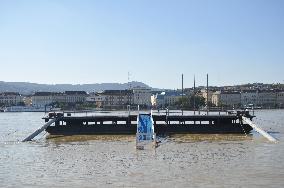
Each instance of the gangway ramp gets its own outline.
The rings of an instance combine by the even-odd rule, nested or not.
[[[38,135],[48,127],[52,124],[58,121],[60,118],[56,118],[52,119],[41,127],[39,128],[34,132],[22,141],[22,142],[31,141],[32,139]]]
[[[249,119],[246,117],[242,116],[242,120],[252,127],[253,129],[262,135],[270,141],[273,142],[275,142],[276,144],[277,140],[275,138],[270,135],[265,131],[260,128],[260,127],[255,124]]]

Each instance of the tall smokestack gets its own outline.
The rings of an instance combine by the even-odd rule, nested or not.
[[[182,100],[184,96],[184,83],[183,85],[184,78],[182,73]],[[182,106],[182,116],[183,114],[183,104]],[[183,103],[183,100],[182,101]]]
[[[183,83],[184,79],[183,74],[182,75],[182,97],[184,93],[184,87]]]
[[[207,75],[207,101],[206,99],[207,103],[206,102],[207,110],[207,116],[209,112],[209,88],[208,84],[209,86],[208,77],[208,73]]]
[[[194,84],[193,97],[193,101],[194,115],[195,115],[196,104],[195,97],[196,92],[195,89],[196,91],[195,78],[195,74],[194,77]]]

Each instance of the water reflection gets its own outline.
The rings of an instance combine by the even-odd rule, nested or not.
[[[108,142],[119,141],[131,141],[135,140],[135,135],[74,135],[70,136],[56,135],[49,135],[45,138],[50,142],[60,143],[77,142],[96,141],[104,141]]]
[[[157,141],[165,143],[166,142],[177,142],[181,143],[202,142],[212,142],[233,141],[252,141],[253,139],[253,135],[251,134],[246,135],[242,134],[173,134],[171,135],[157,136]],[[136,140],[135,135],[74,135],[70,136],[58,135],[48,135],[46,138],[49,142],[60,143],[76,142],[97,141],[104,141],[108,142],[119,141],[125,141],[132,142]]]
[[[176,135],[171,135],[169,139],[172,141],[181,143],[200,142],[215,142],[232,141],[244,141],[244,140],[248,141],[253,139],[253,135],[251,134],[246,135],[242,134],[174,134]]]

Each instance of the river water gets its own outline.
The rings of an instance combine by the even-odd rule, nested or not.
[[[135,136],[75,136],[50,138],[43,134],[39,135],[33,142],[22,143],[21,140],[31,133],[43,123],[43,113],[0,113],[0,187],[284,187],[284,110],[261,110],[255,112],[255,122],[279,140],[278,144],[271,143],[254,131],[251,135],[176,135],[159,139],[162,143],[155,149],[135,150]]]

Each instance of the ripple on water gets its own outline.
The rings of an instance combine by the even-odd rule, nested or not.
[[[174,135],[166,137],[157,137],[161,142],[156,149],[135,150],[135,136],[74,136],[50,138],[40,137],[34,142],[23,143],[18,141],[25,137],[42,123],[40,114],[32,113],[27,115],[23,113],[16,114],[0,115],[0,182],[1,186],[22,187],[98,187],[156,187],[160,186],[167,187],[233,187],[237,185],[241,187],[253,186],[258,187],[262,186],[283,187],[284,167],[283,161],[284,151],[283,143],[272,144],[260,137],[255,133],[247,136],[241,135]],[[274,131],[277,138],[282,141],[284,128],[282,123],[283,111],[260,111],[261,116],[278,123],[278,125],[265,123],[261,125],[264,129],[270,129]]]

